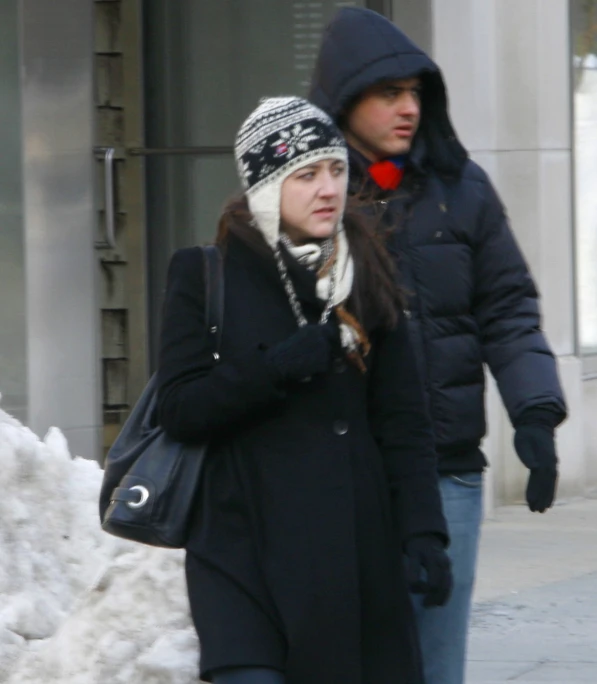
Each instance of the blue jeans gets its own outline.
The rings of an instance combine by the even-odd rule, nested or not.
[[[448,525],[451,541],[448,551],[452,564],[454,580],[454,590],[448,603],[445,607],[423,608],[420,597],[413,595],[413,600],[421,645],[426,684],[464,684],[465,678],[467,640],[481,524],[483,513],[483,477],[481,473],[470,472],[440,477],[440,486],[445,515]]]

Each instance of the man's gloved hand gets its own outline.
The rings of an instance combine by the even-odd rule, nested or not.
[[[451,563],[441,540],[434,533],[414,536],[405,543],[406,569],[406,580],[412,593],[425,595],[423,602],[424,607],[441,606],[446,604],[451,594],[453,582],[452,576]]]
[[[284,379],[289,380],[301,381],[313,375],[323,373],[327,371],[331,363],[332,351],[339,337],[338,326],[332,320],[323,325],[317,324],[309,324],[299,328],[298,331],[285,340],[273,346],[266,351],[266,357],[275,367]]]
[[[547,409],[536,408],[526,411],[516,425],[514,444],[517,453],[521,461],[530,471],[526,492],[526,497],[529,508],[532,512],[544,512],[553,505],[556,490],[558,475],[554,430],[557,423],[557,415]]]

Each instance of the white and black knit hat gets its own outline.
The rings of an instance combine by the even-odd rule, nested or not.
[[[337,159],[348,163],[347,147],[344,139],[332,119],[324,112],[304,99],[297,97],[264,98],[242,125],[238,133],[235,145],[235,154],[239,175],[244,186],[250,210],[263,235],[272,248],[276,248],[279,238],[281,188],[285,179],[298,168],[325,159]]]

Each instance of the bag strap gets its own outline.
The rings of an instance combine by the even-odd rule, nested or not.
[[[222,253],[216,245],[209,245],[202,248],[204,263],[205,283],[206,321],[208,332],[214,338],[214,359],[218,362],[222,339],[224,304],[224,281]]]
[[[204,271],[206,310],[206,322],[208,333],[214,340],[214,359],[218,362],[222,336],[224,297],[223,261],[220,249],[213,244],[202,248],[204,264]],[[141,435],[146,434],[154,428],[157,423],[156,411],[157,407],[157,375],[155,372],[150,379],[144,391],[126,422],[132,420],[134,414],[141,412],[142,418],[136,420],[141,420]]]

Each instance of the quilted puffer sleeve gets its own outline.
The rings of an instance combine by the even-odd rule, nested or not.
[[[537,290],[523,256],[510,228],[502,203],[488,179],[482,184],[484,195],[484,205],[479,219],[473,247],[474,295],[474,311],[480,330],[485,360],[497,382],[504,403],[512,422],[516,423],[525,410],[538,406],[546,407],[558,415],[558,423],[566,417],[566,406],[557,371],[556,361],[542,330]]]

